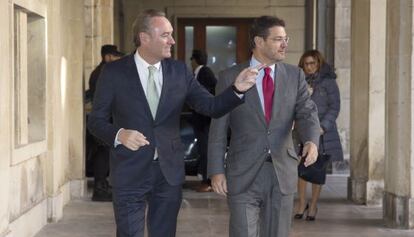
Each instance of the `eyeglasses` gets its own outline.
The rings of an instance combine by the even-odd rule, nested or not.
[[[279,43],[284,43],[288,44],[290,38],[288,37],[273,37],[275,38],[270,39]]]
[[[312,66],[316,65],[316,62],[315,61],[312,61],[308,62],[304,62],[304,65],[307,66]]]

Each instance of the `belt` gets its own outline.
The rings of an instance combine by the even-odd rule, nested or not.
[[[270,154],[267,154],[266,159],[265,157],[265,162],[269,162],[272,163],[272,158]]]

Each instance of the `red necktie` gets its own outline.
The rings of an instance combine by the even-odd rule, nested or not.
[[[272,107],[274,92],[274,83],[270,74],[271,72],[271,68],[267,66],[264,70],[265,73],[262,81],[262,85],[264,100],[264,106],[265,116],[267,124],[269,124],[271,117],[272,111]]]

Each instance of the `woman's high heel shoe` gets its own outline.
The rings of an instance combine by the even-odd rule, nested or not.
[[[308,214],[306,217],[306,221],[315,221],[317,212],[318,211],[318,207],[317,209],[316,207],[314,215],[312,216],[309,215],[309,211]]]
[[[294,217],[296,219],[302,219],[302,217],[303,217],[305,212],[308,210],[309,206],[308,203],[302,213],[295,214]]]

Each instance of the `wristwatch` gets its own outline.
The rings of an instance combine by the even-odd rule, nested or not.
[[[233,84],[231,85],[233,86],[231,86],[234,92],[238,94],[245,94],[246,92],[247,91],[242,91],[238,90],[236,86]]]

